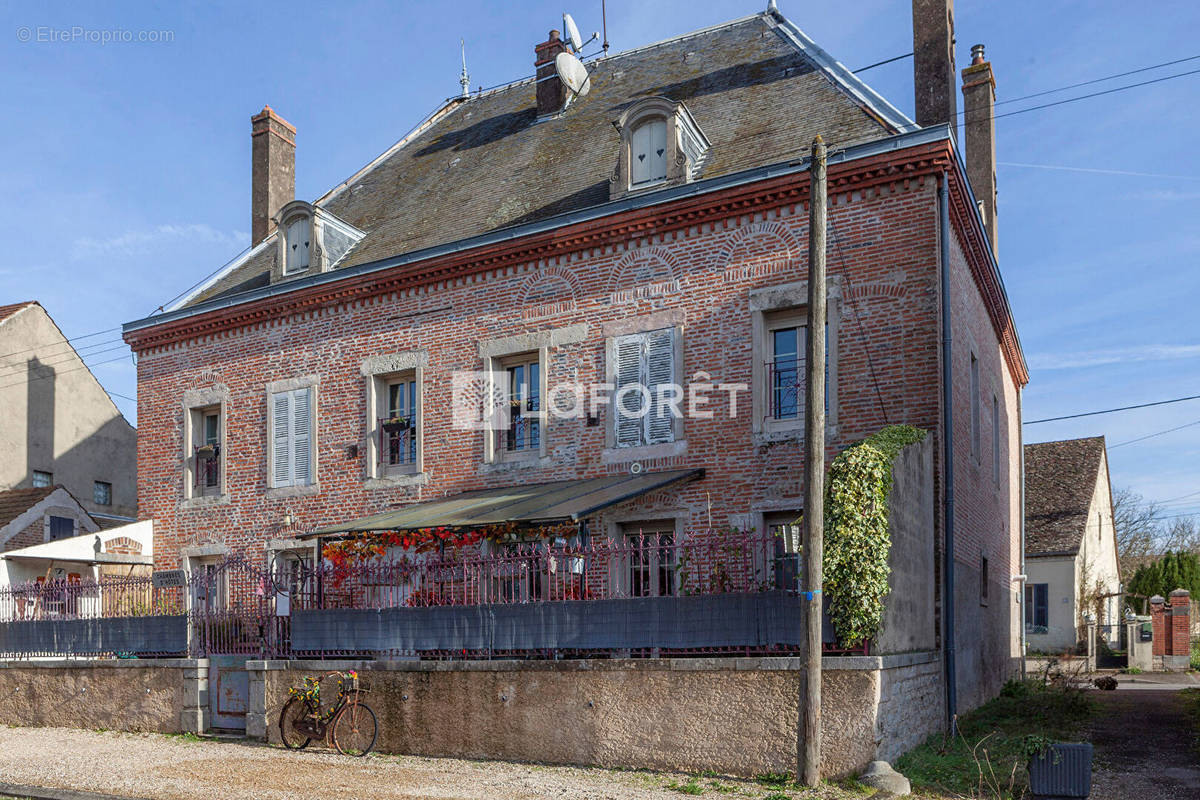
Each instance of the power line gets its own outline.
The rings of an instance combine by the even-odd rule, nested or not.
[[[37,361],[39,367],[52,368],[58,365],[74,361],[77,357],[79,361],[86,363],[86,359],[106,353],[128,349],[127,345],[122,342],[120,344],[100,350],[96,350],[85,355],[81,355],[74,351],[60,353],[43,361]],[[7,364],[0,368],[0,380],[16,376],[22,372],[23,367],[28,365],[16,364]],[[6,370],[2,367],[11,368]]]
[[[1178,78],[1190,76],[1200,73],[1200,69],[1185,72],[1100,91],[1008,112],[994,115],[992,119],[998,119],[1075,102],[1154,84]],[[985,109],[979,113],[986,116],[989,110]]]
[[[1060,416],[1027,421],[1023,421],[1023,425],[1028,425],[1072,419],[1131,410],[1200,399],[1200,394],[1183,397],[1115,408]]]
[[[874,63],[852,71],[855,74],[904,59],[914,56],[914,52],[909,52],[909,53],[897,56]]]
[[[41,345],[4,353],[0,353],[0,358],[6,358],[44,349],[53,349],[76,341],[123,330],[118,327],[66,339],[62,342],[55,343],[47,345]],[[92,344],[76,349],[88,349],[98,345]],[[109,341],[120,341],[120,337]]]
[[[996,102],[994,105],[998,106],[1021,101],[1098,83],[1148,71],[1200,59],[1200,54],[1136,69],[1099,78],[1089,80],[1057,88],[1041,91],[1024,96]],[[965,110],[958,112],[960,115],[965,114]]]
[[[99,366],[124,360],[127,355],[123,355],[102,361],[89,364],[85,362],[80,366],[46,375],[32,377],[25,381],[19,380],[11,383],[0,385],[0,390],[10,388],[24,384],[33,383],[37,381],[55,378],[83,369],[90,370]]]
[[[1140,442],[1152,438],[1195,426],[1200,424],[1200,419],[1186,424],[1149,434],[1133,439],[1109,446],[1109,450],[1124,446],[1130,444]]]

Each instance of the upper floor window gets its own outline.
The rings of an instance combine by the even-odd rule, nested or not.
[[[100,481],[94,481],[93,501],[96,505],[108,506],[112,504],[112,483]]]
[[[998,487],[1000,484],[1001,462],[1001,443],[1000,414],[998,398],[993,394],[992,401],[992,464],[994,484]]]
[[[222,403],[188,408],[187,437],[185,442],[186,476],[185,495],[189,497],[220,496],[223,492],[225,456],[223,438]]]
[[[394,378],[386,381],[386,414],[380,421],[380,440],[379,451],[382,466],[415,465],[417,458],[418,403],[418,386],[414,375],[409,374],[403,378]]]
[[[540,452],[542,431],[541,376],[540,354],[535,352],[506,358],[501,361],[503,391],[508,403],[507,427],[497,432],[496,453],[502,458]]]
[[[286,255],[285,274],[290,274],[308,269],[310,265],[311,235],[312,226],[309,217],[301,217],[289,223],[285,233],[285,241]]]
[[[50,487],[53,483],[53,473],[46,471],[33,470],[31,482],[34,488],[43,488]]]
[[[665,118],[651,118],[640,123],[632,132],[630,148],[630,187],[638,187],[665,180],[667,176],[667,123]]]
[[[676,422],[682,400],[677,373],[677,332],[674,327],[616,337],[613,343],[614,369],[614,442],[619,448],[673,442],[676,438]]]
[[[775,421],[792,420],[803,421],[806,397],[807,315],[804,310],[771,313],[764,316],[767,359],[764,371],[767,377],[767,417]],[[829,327],[827,323],[826,330],[825,371],[825,409],[828,414],[830,407],[830,364]]]
[[[270,413],[272,452],[271,486],[275,488],[294,486],[306,486],[314,483],[313,466],[313,391],[310,386],[287,391],[277,392],[270,395]]]
[[[980,430],[981,426],[980,397],[980,380],[978,360],[974,353],[970,355],[970,443],[972,456],[978,459],[980,452]]]

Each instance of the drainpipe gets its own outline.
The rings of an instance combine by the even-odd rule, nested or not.
[[[1019,475],[1020,514],[1019,519],[1020,544],[1019,569],[1019,612],[1020,674],[1023,681],[1026,677],[1026,657],[1027,643],[1024,619],[1026,611],[1025,588],[1027,584],[1027,577],[1025,556],[1026,540],[1025,516],[1026,489],[1023,441],[1023,388],[1017,387]]]
[[[943,436],[945,487],[945,512],[943,566],[944,585],[942,606],[944,627],[943,646],[946,681],[946,711],[952,735],[956,729],[957,703],[955,640],[954,521],[955,516],[953,422],[951,298],[950,289],[950,229],[948,199],[948,176],[943,172],[938,189],[941,290]]]

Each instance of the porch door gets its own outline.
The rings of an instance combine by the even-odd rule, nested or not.
[[[620,527],[628,555],[623,587],[629,597],[670,596],[677,594],[677,557],[674,519],[623,523]]]

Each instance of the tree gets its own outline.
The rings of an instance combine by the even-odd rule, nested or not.
[[[1144,613],[1146,609],[1145,600],[1156,595],[1166,598],[1171,591],[1180,588],[1186,589],[1194,596],[1200,596],[1200,556],[1193,552],[1167,552],[1158,560],[1139,567],[1127,581],[1126,590],[1129,595],[1140,596],[1130,598],[1132,606],[1139,609]]]
[[[1128,575],[1139,561],[1148,556],[1164,552],[1158,544],[1161,529],[1158,506],[1152,501],[1148,501],[1140,494],[1127,487],[1122,487],[1113,491],[1113,520],[1117,544],[1117,550],[1123,574]]]

